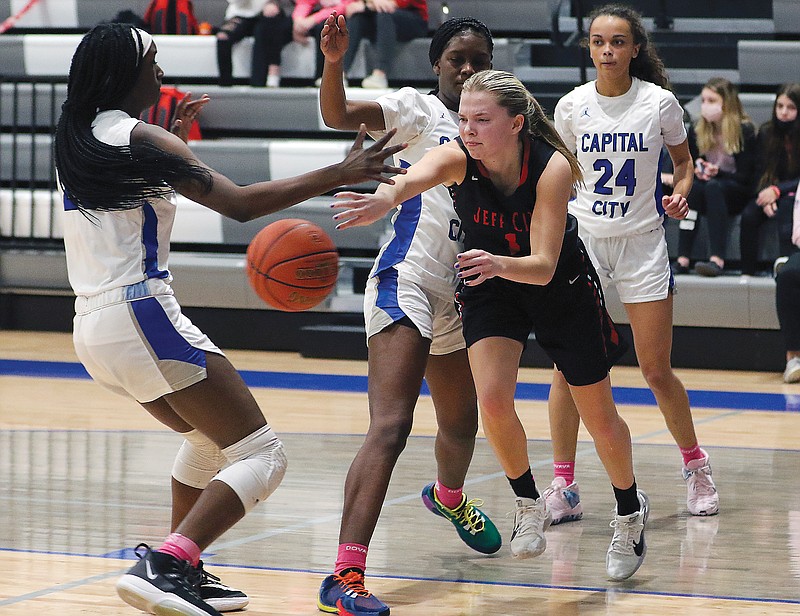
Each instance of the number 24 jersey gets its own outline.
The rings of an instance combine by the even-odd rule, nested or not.
[[[634,78],[630,91],[618,97],[605,97],[597,93],[594,80],[576,88],[559,100],[555,114],[555,126],[568,148],[576,153],[584,172],[584,185],[578,188],[576,199],[570,202],[569,210],[578,220],[581,232],[598,238],[624,236],[648,232],[663,223],[662,191],[660,182],[662,145],[680,145],[686,138],[682,108],[672,93],[652,83]]]

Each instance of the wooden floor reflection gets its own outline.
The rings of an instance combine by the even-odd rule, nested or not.
[[[647,561],[633,579],[621,584],[606,581],[604,567],[613,497],[588,435],[580,435],[578,473],[586,515],[582,521],[549,529],[546,554],[530,561],[514,561],[505,547],[491,558],[467,550],[446,522],[431,515],[419,502],[419,490],[436,476],[431,445],[435,427],[430,399],[420,399],[414,432],[396,470],[369,555],[369,585],[399,616],[631,614],[800,613],[800,386],[783,385],[778,374],[686,371],[679,372],[698,405],[693,409],[702,444],[710,450],[723,511],[712,519],[687,516],[679,456],[653,404],[624,402],[620,407],[632,430],[638,483],[652,498]],[[0,614],[21,615],[55,611],[62,615],[135,613],[115,596],[113,582],[131,564],[131,548],[141,541],[156,544],[167,533],[169,514],[168,474],[179,439],[147,416],[138,405],[104,391],[81,375],[67,335],[0,331],[0,505],[4,511],[0,534]],[[216,542],[204,557],[210,569],[251,596],[248,615],[316,615],[315,592],[335,557],[344,476],[366,430],[365,365],[361,362],[308,360],[286,353],[229,352],[234,365],[260,384],[253,389],[269,420],[285,441],[291,465],[282,486],[269,500]],[[468,494],[482,500],[506,539],[510,533],[511,492],[484,438],[479,440],[468,481]],[[546,406],[538,395],[521,398],[518,407],[527,431],[533,469],[541,485],[551,477]],[[644,385],[636,369],[614,369],[613,381],[621,400],[636,399]],[[548,370],[522,370],[520,381],[533,387],[549,382]],[[286,374],[311,376],[315,389],[274,383]],[[340,376],[348,386],[331,385]]]

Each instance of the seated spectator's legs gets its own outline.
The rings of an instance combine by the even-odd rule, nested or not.
[[[313,42],[309,44],[315,45],[316,56],[315,79],[321,78],[324,64],[324,56],[320,48],[321,32],[324,25],[324,21],[309,30],[308,35],[309,37],[313,37]],[[353,47],[352,38],[351,20],[347,22],[348,29],[351,33],[351,38],[350,47]],[[347,70],[345,70],[345,75],[346,77]]]
[[[706,201],[711,257],[718,257],[721,262],[717,264],[723,267],[727,249],[728,221],[730,216],[738,214],[745,204],[747,194],[738,183],[726,178],[715,178],[708,181],[706,185]]]
[[[260,17],[256,23],[253,31],[254,39],[250,84],[254,87],[263,87],[267,81],[268,75],[272,77],[270,85],[277,86],[280,74],[281,52],[284,46],[292,40],[292,18],[281,13],[273,17]]]
[[[252,35],[255,25],[259,18],[251,18],[233,17],[225,22],[217,34],[217,56],[219,75],[219,84],[222,86],[229,86],[233,84],[232,67],[232,46],[246,37]]]
[[[751,275],[756,274],[759,244],[759,230],[761,226],[768,218],[764,213],[763,209],[753,200],[749,201],[742,212],[740,224],[740,244],[742,273],[746,275]]]
[[[347,25],[350,38],[348,47],[343,60],[343,65],[345,76],[351,68],[354,61],[362,40],[365,38],[373,39],[375,34],[375,13],[371,12],[360,12],[352,15],[349,19]]]
[[[784,340],[787,362],[795,357],[800,357],[800,253],[795,247],[795,252],[790,256],[788,261],[781,269],[776,278],[776,307],[782,336]]]
[[[679,229],[679,237],[678,260],[681,266],[688,267],[692,253],[700,215],[706,213],[706,187],[707,181],[695,179],[690,193],[687,199],[690,210],[692,210],[697,213],[697,217],[693,222],[688,219],[681,222]]]
[[[722,268],[726,259],[728,228],[729,217],[738,214],[746,203],[747,192],[739,184],[727,178],[713,178],[707,181],[696,179],[689,197],[690,208],[706,216],[709,236],[710,259]],[[691,229],[681,228],[679,235],[679,257],[681,264],[688,264],[688,260],[691,256],[696,230],[696,226]]]
[[[389,76],[396,56],[398,42],[407,42],[425,36],[428,31],[427,22],[416,12],[403,9],[399,9],[392,13],[377,13],[375,17],[375,36],[372,40],[377,49],[377,64],[375,68]]]
[[[793,254],[797,249],[792,243],[791,239],[793,226],[793,211],[795,199],[794,195],[781,196],[778,200],[778,207],[776,215],[778,226],[779,256],[787,256]]]

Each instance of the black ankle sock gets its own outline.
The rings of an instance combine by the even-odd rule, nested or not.
[[[536,488],[534,480],[530,468],[522,475],[515,479],[507,478],[516,496],[519,497],[537,499],[539,498],[539,494]]]
[[[636,484],[635,480],[631,487],[627,489],[619,489],[612,485],[617,503],[617,515],[623,516],[632,514],[638,512],[641,508],[641,504],[638,497]]]

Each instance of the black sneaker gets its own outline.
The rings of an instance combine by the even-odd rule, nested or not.
[[[178,559],[168,554],[150,550],[148,545],[141,543],[133,550],[141,560],[116,582],[116,590],[121,599],[133,607],[160,616],[220,616],[218,611],[203,601],[199,596],[195,582],[199,575],[198,571],[187,562]],[[145,553],[139,552],[142,547]]]
[[[247,606],[249,602],[248,596],[240,590],[229,587],[220,581],[220,578],[210,573],[204,569],[202,560],[200,561],[197,568],[200,575],[198,586],[200,596],[202,600],[220,612],[224,612],[240,610]]]
[[[699,262],[696,264],[694,269],[696,273],[702,276],[709,277],[716,277],[722,274],[723,270],[718,264],[712,261],[706,262]]]

